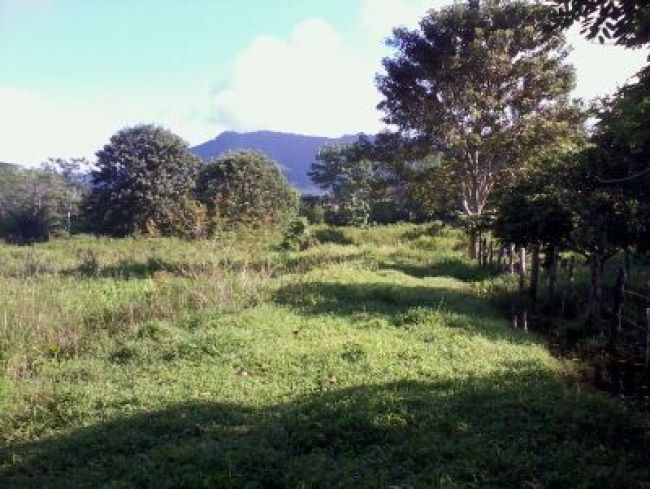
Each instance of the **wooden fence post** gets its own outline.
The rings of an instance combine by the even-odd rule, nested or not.
[[[484,268],[486,268],[488,264],[488,247],[487,238],[485,237],[483,238],[482,251],[483,252],[482,259],[482,264]]]
[[[522,315],[523,328],[524,332],[528,333],[528,315],[527,311],[524,311]]]
[[[511,243],[509,249],[509,271],[510,275],[514,275],[515,271],[514,264],[514,257],[516,248],[514,243]]]
[[[494,254],[494,244],[493,240],[490,240],[489,245],[489,267],[492,271],[494,268],[494,260],[493,262]]]
[[[530,291],[530,296],[535,302],[537,299],[537,294],[539,279],[539,245],[535,243],[532,247],[531,268]]]
[[[478,249],[477,258],[479,266],[483,265],[482,261],[483,257],[483,247],[484,241],[481,235],[479,235],[478,244]]]
[[[647,324],[646,337],[645,360],[644,364],[645,368],[645,373],[647,376],[650,371],[650,306],[646,310],[646,318]]]
[[[549,277],[548,281],[549,293],[549,300],[551,303],[554,299],[556,279],[557,275],[558,247],[554,246],[550,251],[551,255],[549,265]]]
[[[614,350],[618,337],[622,327],[623,309],[625,300],[624,296],[626,275],[624,267],[620,267],[618,271],[614,296],[613,315],[611,319],[608,342],[608,347],[610,350]]]
[[[519,260],[520,264],[519,269],[519,290],[522,291],[524,290],[526,274],[526,252],[525,247],[521,246],[519,250]]]

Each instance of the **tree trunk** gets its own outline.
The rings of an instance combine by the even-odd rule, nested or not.
[[[468,233],[469,237],[469,245],[468,252],[471,259],[475,259],[477,256],[477,248],[479,240],[479,235],[478,231],[474,230],[470,230]]]
[[[558,248],[554,246],[555,247],[549,247],[550,258],[548,264],[549,262],[549,269],[548,271],[549,275],[548,279],[549,297],[549,301],[552,303],[554,299],[557,274]]]
[[[590,275],[589,300],[587,317],[586,322],[586,327],[589,332],[594,332],[597,319],[599,315],[602,295],[601,286],[601,261],[599,256],[595,254],[589,257]]]
[[[538,244],[532,245],[531,266],[530,291],[530,296],[534,302],[537,300],[537,295],[539,279],[539,270],[540,266],[539,257],[539,253],[540,249]]]

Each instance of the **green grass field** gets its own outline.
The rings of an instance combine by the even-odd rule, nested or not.
[[[0,246],[0,488],[99,487],[632,487],[650,486],[650,447],[647,417],[619,401],[571,381],[576,364],[553,358],[540,338],[511,329],[507,320],[483,297],[493,280],[464,257],[461,235],[449,229],[432,236],[423,226],[401,225],[365,230],[320,228],[315,233],[322,243],[299,253],[278,251],[276,236],[251,234],[193,243],[170,239],[103,239],[80,237],[29,247]]]

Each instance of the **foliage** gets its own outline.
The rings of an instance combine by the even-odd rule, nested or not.
[[[474,285],[486,274],[457,249],[464,238],[456,229],[430,234],[427,227],[402,224],[365,229],[335,228],[352,242],[344,245],[325,243],[299,253],[276,250],[277,236],[220,234],[219,239],[188,241],[172,238],[129,238],[120,240],[80,236],[24,248],[0,246],[0,275],[5,285],[0,294],[0,317],[7,319],[0,331],[0,479],[2,487],[250,487],[382,487],[479,486],[604,487],[614,485],[632,487],[649,478],[647,416],[620,401],[566,380],[577,374],[572,362],[552,358],[542,338],[512,329],[499,311],[475,293]],[[31,261],[48,265],[34,278],[21,273],[31,253]],[[96,260],[84,258],[90,249]]]
[[[421,21],[419,30],[396,29],[390,43],[398,53],[383,62],[387,73],[377,79],[385,100],[379,106],[385,113],[385,123],[397,125],[403,134],[418,137],[429,144],[430,152],[442,151],[453,165],[452,172],[458,187],[463,212],[468,215],[481,215],[487,207],[493,189],[521,168],[529,158],[575,133],[574,117],[566,118],[576,110],[568,104],[568,95],[573,85],[573,69],[564,62],[567,53],[561,32],[544,33],[540,23],[548,14],[548,9],[539,5],[509,2],[473,2],[455,5],[430,13]]]
[[[301,195],[300,202],[299,215],[306,218],[310,224],[323,224],[325,217],[325,210],[324,206],[326,201],[325,197],[310,195]]]
[[[360,139],[358,142],[346,145],[327,145],[320,150],[317,156],[317,161],[313,163],[309,175],[312,180],[324,190],[330,191],[333,205],[328,209],[327,222],[342,225],[365,225],[368,221],[370,213],[370,206],[375,168],[372,162],[366,158],[368,145],[366,141]]]
[[[582,27],[582,33],[589,39],[597,38],[602,44],[607,40],[612,40],[617,44],[634,47],[641,46],[650,42],[650,8],[646,0],[624,0],[610,1],[588,0],[551,0],[557,9],[553,18],[555,22],[565,28],[569,28],[574,22],[579,21]]]
[[[311,237],[309,228],[309,224],[306,218],[302,217],[298,217],[291,220],[286,230],[282,244],[284,249],[296,251],[301,251],[307,248],[311,242]]]
[[[125,236],[133,234],[196,236],[202,234],[202,211],[190,197],[200,160],[189,151],[187,143],[170,131],[151,125],[139,125],[121,130],[112,136],[108,144],[97,153],[97,169],[92,172],[92,190],[86,205],[88,219],[91,229],[99,233],[117,236]]]
[[[212,234],[221,229],[229,229],[243,226],[255,228],[266,227],[281,227],[297,214],[299,203],[298,193],[289,185],[276,164],[261,153],[246,151],[227,154],[208,163],[201,169],[196,188],[198,199],[206,206]]]
[[[8,166],[1,170],[0,187],[0,236],[11,241],[26,242],[49,240],[50,236],[68,234],[77,230],[79,223],[79,206],[82,198],[88,189],[80,174],[81,165],[88,164],[82,159],[74,159],[69,161],[58,159],[48,161],[39,169],[26,169]]]
[[[592,169],[598,182],[604,191],[617,193],[628,209],[629,229],[631,243],[642,250],[650,250],[650,68],[646,68],[638,74],[638,80],[624,87],[601,108],[594,138],[595,147],[591,150],[590,159]]]

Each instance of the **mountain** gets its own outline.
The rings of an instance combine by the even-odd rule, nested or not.
[[[267,131],[261,131],[242,133],[228,131],[220,134],[216,138],[191,148],[195,154],[205,159],[217,157],[229,151],[244,150],[256,150],[265,154],[278,163],[287,180],[304,193],[322,193],[319,189],[312,183],[307,174],[320,148],[326,144],[341,143],[349,143],[355,141],[359,136],[348,135],[338,138],[333,138]]]

